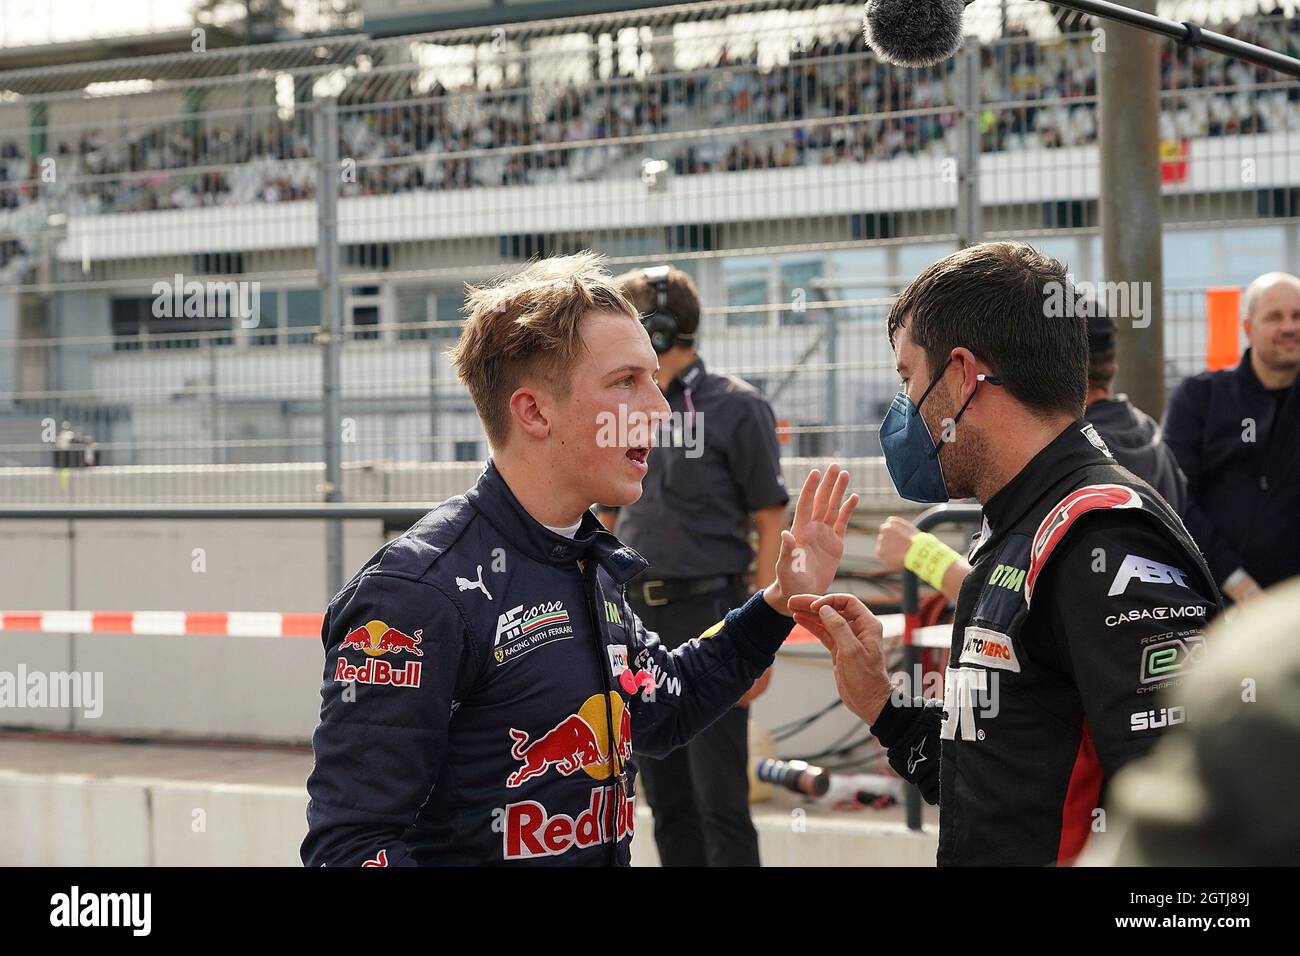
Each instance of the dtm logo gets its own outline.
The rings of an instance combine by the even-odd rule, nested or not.
[[[1144,647],[1141,661],[1140,683],[1144,685],[1170,680],[1181,675],[1185,668],[1199,660],[1204,652],[1204,640],[1199,631],[1185,631],[1174,634],[1160,634],[1148,639],[1154,642]]]
[[[1026,570],[1003,564],[997,564],[989,578],[989,584],[999,586],[1015,592],[1019,592],[1026,576]]]
[[[554,765],[564,777],[582,770],[592,779],[603,780],[622,772],[624,763],[631,758],[632,748],[631,718],[620,694],[610,691],[608,701],[604,695],[591,695],[575,713],[565,718],[554,727],[530,742],[529,733],[513,728],[509,732],[513,742],[511,756],[523,764],[507,777],[507,787],[514,788],[533,778],[544,774]],[[618,732],[615,751],[616,768],[610,766],[606,707],[608,703]]]
[[[1186,711],[1184,706],[1179,705],[1171,707],[1163,707],[1158,709],[1134,713],[1130,715],[1130,731],[1135,733],[1140,731],[1153,730],[1184,723],[1186,722]]]
[[[945,672],[944,703],[945,716],[941,729],[941,740],[956,740],[958,736],[967,741],[984,740],[985,731],[975,727],[975,713],[978,705],[982,716],[990,718],[996,717],[999,711],[997,688],[999,674],[995,671],[970,668],[949,668]]]
[[[1124,594],[1132,580],[1136,579],[1146,583],[1159,584],[1174,584],[1187,589],[1186,574],[1182,570],[1136,555],[1128,554],[1125,558],[1114,579],[1108,592],[1108,597]]]
[[[378,620],[372,620],[363,626],[351,630],[344,639],[340,647],[340,651],[355,648],[363,651],[366,655],[374,657],[386,654],[407,652],[416,656],[423,656],[419,646],[422,639],[422,629],[415,630],[412,635],[408,635]]]

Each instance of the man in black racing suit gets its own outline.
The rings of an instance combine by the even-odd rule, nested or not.
[[[880,430],[888,467],[901,495],[925,502],[972,496],[984,503],[984,526],[971,553],[973,567],[959,591],[943,701],[923,700],[907,674],[889,681],[880,651],[880,624],[848,594],[791,601],[797,617],[832,649],[839,692],[887,749],[890,765],[940,808],[939,865],[1046,865],[1070,862],[1105,821],[1101,806],[1105,784],[1123,765],[1147,752],[1167,729],[1194,718],[1177,697],[1182,677],[1203,651],[1202,627],[1222,601],[1199,550],[1170,506],[1145,482],[1116,463],[1093,427],[1082,420],[1087,348],[1084,319],[1053,316],[1043,306],[1054,282],[1069,286],[1063,265],[1020,243],[990,243],[967,248],[928,268],[897,300],[888,323],[904,387]]]

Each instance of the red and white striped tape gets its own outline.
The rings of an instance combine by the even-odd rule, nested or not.
[[[214,636],[275,638],[284,637],[319,637],[324,616],[319,613],[142,611],[92,611],[58,610],[0,612],[0,632],[99,634],[125,634],[160,636]],[[951,624],[917,628],[913,633],[913,644],[924,647],[948,648],[951,640]],[[886,639],[901,636],[903,614],[880,615]],[[796,626],[788,643],[817,643],[816,637]]]
[[[323,618],[321,613],[140,611],[96,611],[58,610],[54,611],[18,611],[0,612],[0,632],[99,634],[123,634],[169,636],[283,637],[319,637]]]

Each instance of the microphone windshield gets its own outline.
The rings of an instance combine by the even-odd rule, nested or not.
[[[963,36],[962,16],[968,0],[868,0],[865,4],[864,33],[867,43],[883,61],[903,67],[927,67],[951,57],[961,47]]]

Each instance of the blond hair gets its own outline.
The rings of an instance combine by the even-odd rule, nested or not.
[[[458,377],[468,388],[491,446],[501,447],[509,434],[509,398],[527,378],[537,377],[558,394],[566,393],[584,345],[581,336],[581,319],[594,312],[624,313],[635,320],[637,310],[615,284],[600,255],[586,250],[579,253],[534,261],[520,271],[478,288],[467,284],[466,322],[456,345],[447,354]]]

